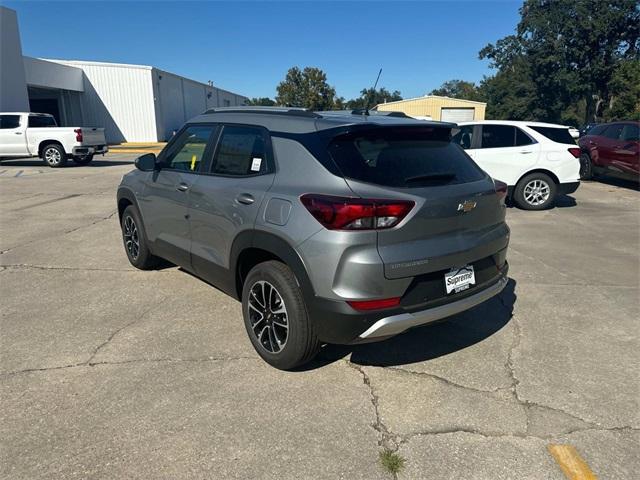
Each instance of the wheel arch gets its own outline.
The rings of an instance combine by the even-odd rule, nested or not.
[[[135,197],[135,194],[128,189],[120,187],[117,193],[117,203],[119,220],[122,220],[122,216],[126,208],[130,205],[134,205],[140,214],[140,210]]]
[[[280,261],[291,269],[306,300],[314,296],[314,291],[303,261],[301,257],[287,241],[276,235],[268,232],[256,231],[251,232],[247,231],[240,234],[234,241],[231,251],[230,265],[235,282],[234,286],[237,299],[241,299],[244,282],[249,271],[256,265],[265,261],[272,260]]]
[[[556,186],[560,184],[559,179],[556,174],[549,170],[542,168],[538,168],[536,169],[532,169],[521,175],[515,185],[514,190],[526,176],[535,173],[541,173],[545,174],[551,178],[555,182]]]
[[[58,145],[67,156],[68,154],[65,149],[63,144],[58,140],[53,139],[49,139],[47,140],[42,140],[38,145],[38,156],[42,158],[42,152],[45,147],[49,145],[54,144]]]

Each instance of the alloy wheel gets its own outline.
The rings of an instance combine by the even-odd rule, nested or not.
[[[269,282],[262,280],[254,283],[250,289],[248,303],[249,317],[251,328],[255,337],[263,348],[269,353],[276,354],[280,352],[286,344],[288,336],[289,325],[287,311],[283,298],[275,287]]]
[[[133,260],[137,259],[139,254],[140,248],[139,238],[137,228],[135,222],[131,216],[126,216],[124,223],[124,229],[123,233],[125,245],[128,253]]]
[[[546,181],[539,179],[533,179],[525,185],[523,195],[526,202],[533,206],[538,206],[544,204],[550,198],[551,189],[549,185]]]
[[[61,155],[58,149],[54,148],[47,148],[44,153],[44,157],[46,162],[51,165],[57,165],[61,160]]]

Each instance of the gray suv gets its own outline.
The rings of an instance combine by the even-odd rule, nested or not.
[[[398,113],[311,112],[300,108],[214,108],[186,123],[157,157],[150,153],[135,160],[137,169],[125,175],[116,195],[125,249],[131,264],[140,269],[153,269],[161,257],[184,268],[242,302],[245,326],[254,348],[265,361],[278,368],[289,369],[312,360],[322,343],[349,344],[381,340],[468,309],[499,293],[507,283],[509,229],[505,223],[506,185],[491,179],[450,138],[454,124],[415,120]]]

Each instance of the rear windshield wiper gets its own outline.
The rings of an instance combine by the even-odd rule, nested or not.
[[[445,183],[450,181],[456,178],[456,174],[453,172],[440,172],[442,173],[437,173],[421,175],[409,177],[404,179],[405,183],[432,182],[441,182]]]

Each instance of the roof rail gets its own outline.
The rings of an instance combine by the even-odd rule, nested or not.
[[[308,118],[320,118],[320,115],[306,108],[290,107],[279,107],[257,106],[241,106],[239,107],[218,107],[206,110],[203,114],[224,113],[244,113],[281,115],[307,117]]]
[[[404,118],[411,118],[403,112],[399,111],[381,111],[373,109],[369,110],[361,109],[355,109],[351,111],[351,114],[356,115],[369,115],[384,116]]]
[[[350,115],[367,116],[364,109],[346,109],[342,110],[328,110],[316,112],[323,116],[345,116]],[[375,116],[383,116],[405,118],[413,118],[400,111],[377,111],[373,109],[369,111],[368,115]]]

